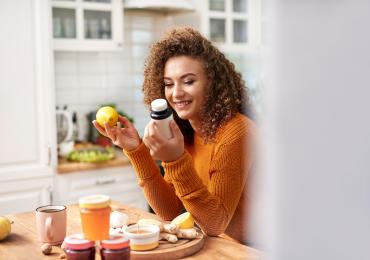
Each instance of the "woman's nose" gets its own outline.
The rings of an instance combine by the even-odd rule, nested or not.
[[[173,92],[173,96],[175,97],[179,97],[184,95],[184,92],[182,87],[181,84],[175,84],[174,87]]]

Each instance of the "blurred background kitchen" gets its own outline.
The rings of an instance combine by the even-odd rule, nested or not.
[[[249,87],[252,100],[258,115],[261,109],[260,100],[263,78],[260,71],[260,58],[265,40],[261,36],[267,20],[261,0],[131,0],[4,0],[0,5],[1,58],[0,63],[1,74],[0,111],[1,120],[0,151],[0,214],[12,213],[32,210],[40,205],[77,203],[79,197],[90,194],[103,193],[126,204],[149,210],[147,203],[137,183],[132,167],[119,150],[112,148],[108,140],[98,134],[92,127],[91,123],[98,108],[104,105],[111,105],[134,122],[141,135],[149,119],[148,109],[143,104],[142,84],[144,62],[151,44],[162,36],[169,28],[179,25],[191,26],[199,30],[213,42],[233,61]]]

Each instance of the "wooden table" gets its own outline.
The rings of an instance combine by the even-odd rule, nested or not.
[[[0,242],[0,259],[13,260],[22,260],[35,259],[39,260],[48,259],[59,259],[60,254],[63,253],[61,247],[53,246],[53,253],[47,256],[43,255],[40,249],[41,244],[38,240],[36,231],[35,216],[34,211],[6,216],[13,221],[11,234],[4,240]],[[203,248],[197,253],[184,259],[204,260],[225,259],[244,259],[253,260],[262,259],[263,255],[260,251],[226,239],[218,237],[206,237]],[[122,204],[114,202],[112,205],[112,210],[117,210],[126,213],[129,217],[129,223],[136,223],[139,218],[158,218],[157,216],[139,209],[126,206]],[[67,208],[67,235],[77,233],[81,233],[81,228],[79,210],[77,205],[69,205]],[[96,259],[100,259],[98,253]]]

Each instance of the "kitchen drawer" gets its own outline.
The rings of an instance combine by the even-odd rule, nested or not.
[[[136,178],[135,173],[131,171],[131,167],[129,168],[127,167],[118,172],[107,172],[104,170],[98,174],[91,174],[87,175],[83,174],[76,176],[72,176],[78,178],[70,178],[68,181],[68,192],[74,193],[77,192],[81,192],[82,190],[95,189],[104,189],[108,187],[111,188],[118,187],[125,184],[133,184],[137,186]]]
[[[148,210],[146,201],[142,191],[137,182],[136,175],[132,167],[130,166],[123,167],[118,167],[89,171],[78,172],[66,174],[60,174],[56,176],[54,183],[55,189],[53,193],[53,202],[60,204],[73,204],[78,203],[79,198],[89,195],[98,194],[102,194],[109,195],[112,199],[131,206],[139,207],[145,210]]]

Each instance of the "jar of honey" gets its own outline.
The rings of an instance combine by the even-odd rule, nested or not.
[[[63,244],[67,260],[94,260],[95,258],[95,245],[94,241],[85,240],[82,234],[74,234],[69,236],[65,237]]]
[[[110,197],[105,195],[93,195],[80,198],[79,203],[80,212],[82,228],[83,234],[86,239],[95,241],[98,240],[104,240],[109,239],[109,225],[111,208],[110,207]]]
[[[129,240],[127,237],[120,235],[112,235],[109,240],[102,240],[100,244],[101,248],[100,251],[101,259],[104,260],[129,260],[130,258],[130,247]]]

